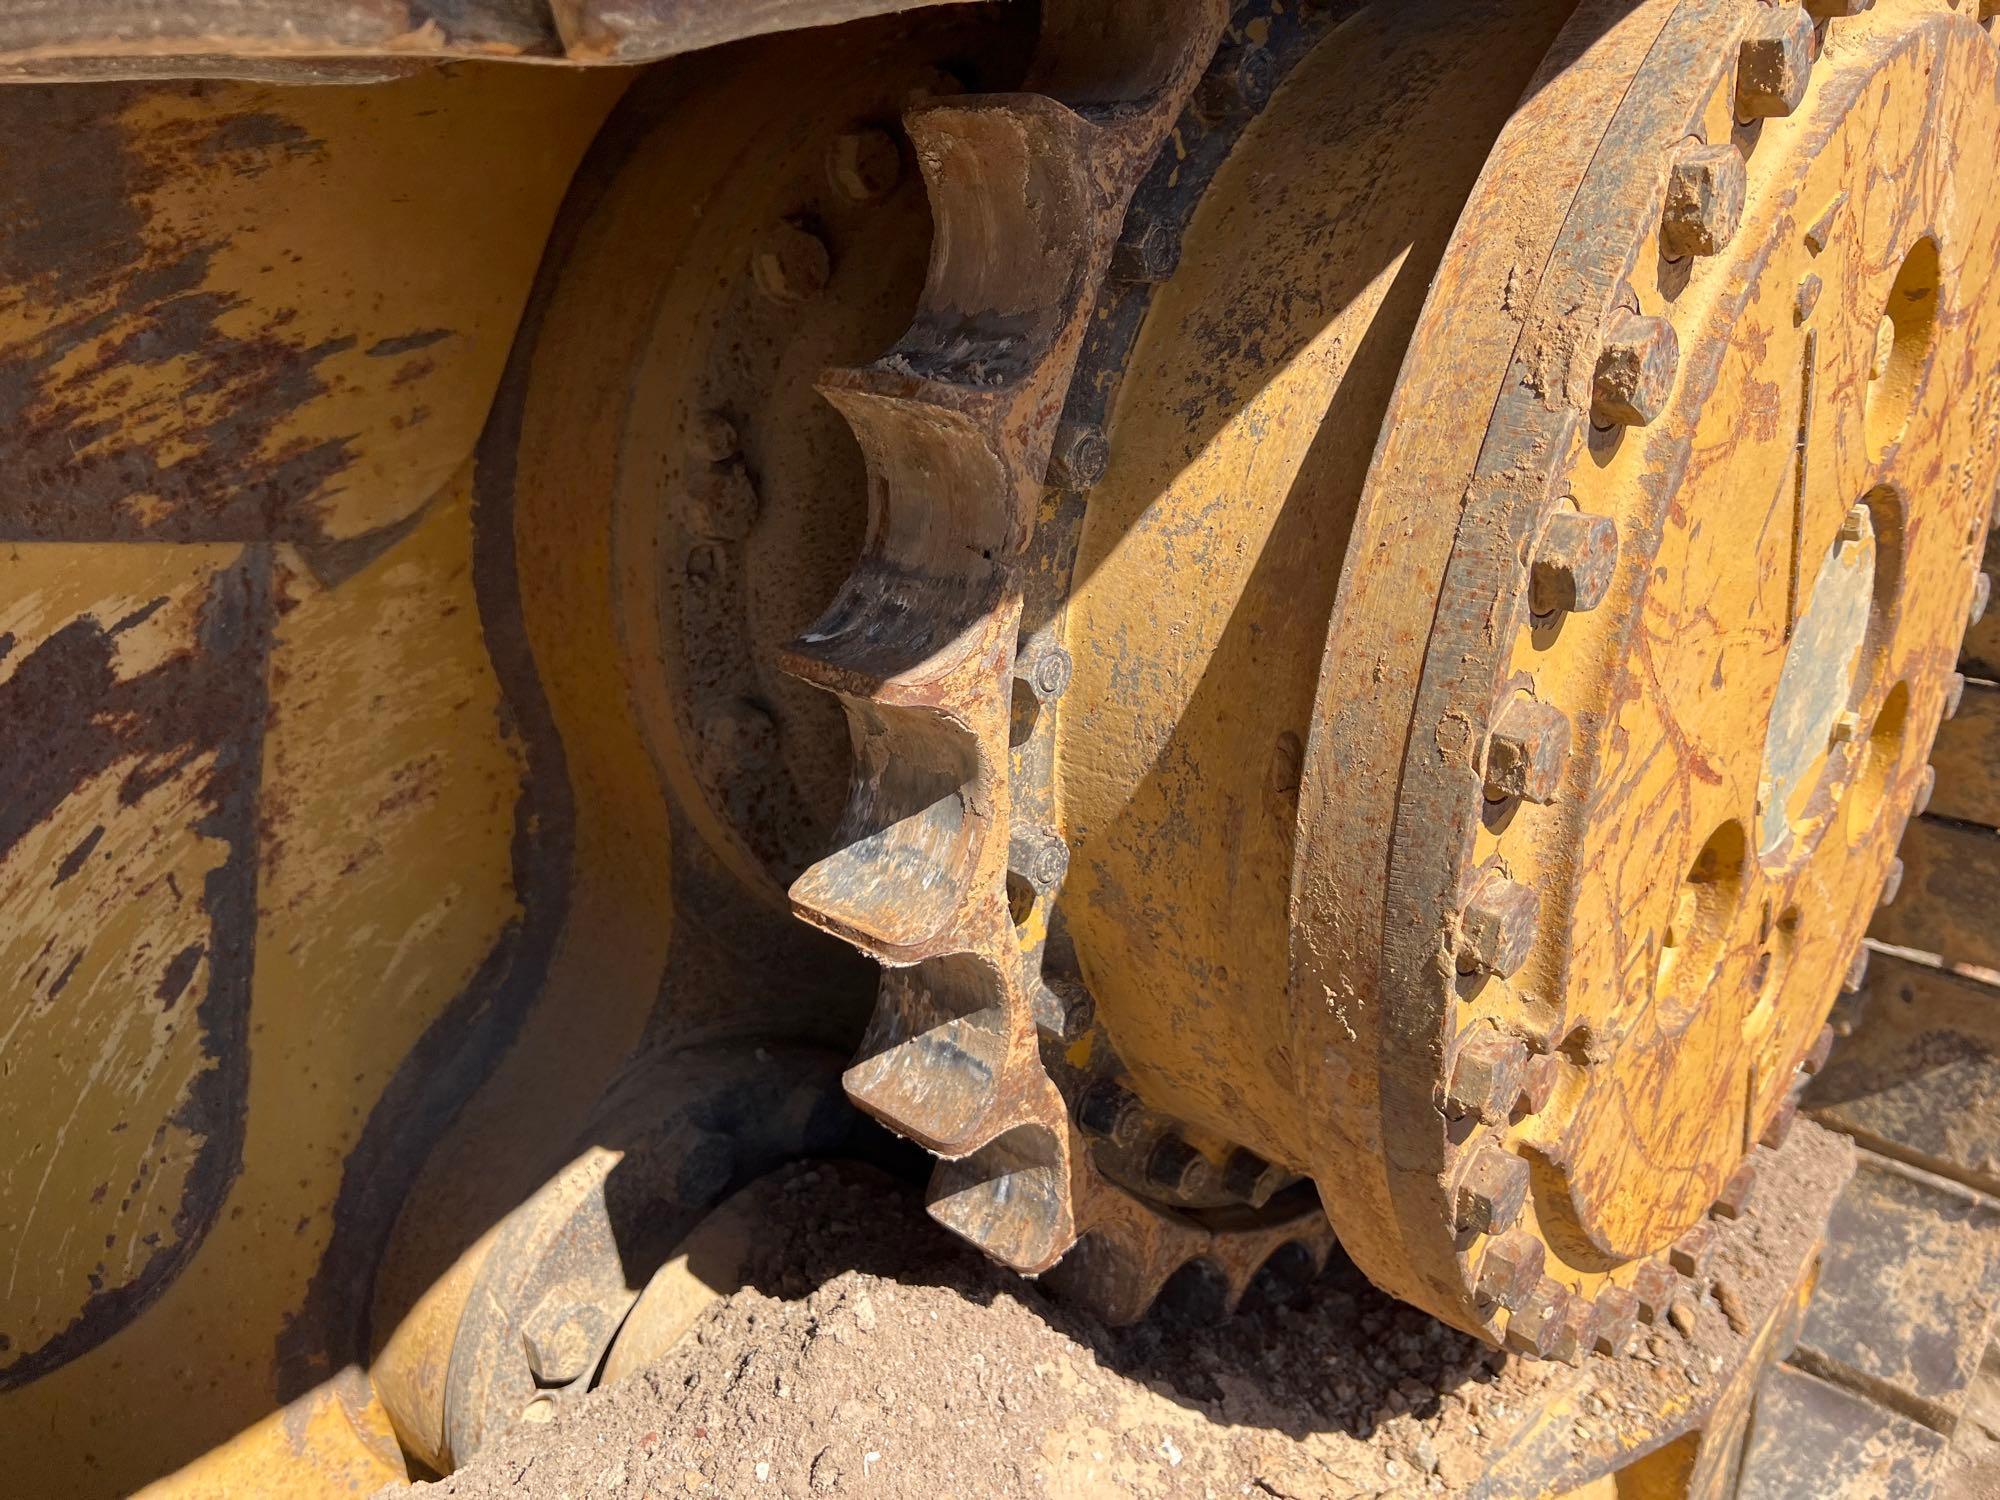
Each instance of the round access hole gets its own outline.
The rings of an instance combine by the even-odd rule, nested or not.
[[[1865,425],[1869,449],[1876,458],[1901,438],[1914,407],[1918,387],[1933,344],[1939,305],[1940,264],[1937,243],[1927,236],[1919,240],[1906,257],[1893,284],[1877,330],[1875,350],[1871,361],[1865,407]]]

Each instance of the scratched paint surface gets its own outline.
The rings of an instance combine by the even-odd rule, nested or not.
[[[341,1333],[363,1283],[314,1289],[350,1156],[407,1056],[453,1006],[478,1014],[521,913],[512,873],[524,771],[475,589],[469,461],[561,192],[622,79],[469,67],[351,91],[185,83],[0,90],[12,140],[38,145],[0,160],[0,400],[9,483],[0,489],[0,753],[11,789],[0,853],[10,1005],[0,1017],[0,1214],[11,1264],[0,1271],[0,1449],[37,1453],[37,1494],[122,1493],[220,1443],[311,1382],[314,1341]],[[258,1430],[254,1454],[372,1428],[377,1451],[394,1456],[378,1418],[335,1400]],[[417,1087],[399,1091],[405,1156],[414,1161],[450,1106]]]
[[[1957,643],[2000,453],[1977,402],[1960,401],[1992,347],[1994,273],[2000,265],[2000,203],[1951,173],[1949,143],[1968,131],[1992,129],[1992,44],[1969,27],[1914,34],[1876,72],[1830,92],[1810,131],[1828,142],[1772,183],[1744,237],[1767,235],[1775,245],[1692,321],[1717,348],[1716,390],[1691,430],[1689,468],[1663,517],[1654,574],[1630,657],[1620,665],[1571,923],[1573,1017],[1610,1056],[1605,1077],[1548,1150],[1569,1168],[1576,1231],[1594,1248],[1631,1253],[1701,1214],[1746,1138],[1760,1131],[1819,1026],[1870,912],[1921,777]],[[1784,668],[1788,622],[1808,603],[1787,587],[1799,557],[1805,591],[1852,505],[1869,502],[1884,578],[1852,703],[1859,731],[1827,753],[1836,764],[1783,862],[1744,861],[1740,885],[1715,920],[1712,953],[1700,974],[1673,974],[1660,949],[1697,851],[1724,824],[1755,827],[1762,734]],[[1944,309],[1901,445],[1873,453],[1863,423],[1878,323],[1904,259],[1927,233],[1943,246]],[[1635,443],[1630,462],[1575,471],[1579,503],[1615,510],[1656,460]],[[1812,401],[1799,536],[1792,535],[1799,410]],[[1802,244],[1805,230],[1845,193],[1832,243],[1817,257]],[[1798,282],[1810,271],[1825,282],[1817,314],[1796,318]],[[1691,348],[1683,379],[1701,380],[1704,348]],[[1801,387],[1809,338],[1816,360],[1812,391]]]

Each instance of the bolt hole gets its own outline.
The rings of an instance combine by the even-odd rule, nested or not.
[[[1898,681],[1889,691],[1860,750],[1860,768],[1848,798],[1848,835],[1850,845],[1859,844],[1875,830],[1882,811],[1882,803],[1903,756],[1909,713],[1910,692],[1906,681]]]
[[[1715,830],[1701,848],[1676,892],[1661,942],[1655,991],[1667,1029],[1676,1029],[1691,1021],[1719,966],[1743,889],[1748,846],[1743,825],[1731,819]]]

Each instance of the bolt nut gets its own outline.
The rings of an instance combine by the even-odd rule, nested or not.
[[[1158,1141],[1148,1158],[1145,1171],[1149,1182],[1173,1195],[1186,1196],[1200,1194],[1212,1185],[1213,1166],[1201,1152],[1176,1135],[1167,1135]]]
[[[1557,795],[1571,750],[1571,726],[1567,715],[1552,706],[1530,699],[1516,698],[1499,713],[1490,734],[1486,758],[1485,785],[1487,797],[1494,800],[1518,797],[1537,804],[1551,803]]]
[[[690,423],[687,446],[691,457],[697,462],[723,463],[740,454],[740,437],[734,424],[722,412],[710,410],[697,414]]]
[[[1108,467],[1109,447],[1105,433],[1096,424],[1065,422],[1058,426],[1051,452],[1047,476],[1048,484],[1070,490],[1089,490],[1101,481]]]
[[[1475,1150],[1456,1189],[1454,1223],[1458,1233],[1497,1234],[1508,1230],[1518,1219],[1524,1207],[1530,1184],[1530,1169],[1526,1159],[1497,1146],[1486,1145]]]
[[[1731,1220],[1739,1218],[1748,1212],[1755,1193],[1758,1174],[1757,1162],[1746,1157],[1726,1179],[1710,1210],[1714,1216]]]
[[[1993,586],[1992,575],[1982,572],[1976,574],[1968,609],[1968,627],[1979,624],[1986,614],[1991,603]]]
[[[1672,325],[1662,317],[1624,314],[1609,331],[1595,367],[1592,418],[1599,427],[1651,425],[1664,410],[1676,379],[1679,354],[1678,337]]]
[[[1169,279],[1178,266],[1180,255],[1178,236],[1161,220],[1136,213],[1129,215],[1123,233],[1112,254],[1110,272],[1117,281],[1138,284],[1159,284]]]
[[[1655,1324],[1665,1317],[1678,1291],[1678,1278],[1671,1267],[1659,1260],[1651,1260],[1640,1266],[1635,1276],[1630,1290],[1635,1299],[1639,1320],[1647,1324]]]
[[[1527,1058],[1522,1071],[1522,1083],[1516,1106],[1517,1111],[1528,1114],[1538,1114],[1547,1107],[1561,1075],[1562,1061],[1555,1053],[1537,1053]]]
[[[745,771],[767,767],[777,759],[781,735],[774,716],[759,703],[737,698],[718,707],[702,724],[702,766],[710,778],[721,782]]]
[[[1541,1241],[1522,1231],[1505,1235],[1488,1245],[1480,1267],[1478,1286],[1478,1300],[1515,1311],[1527,1305],[1534,1296],[1543,1277],[1546,1253]]]
[[[1661,247],[1669,258],[1716,255],[1726,247],[1737,231],[1746,199],[1747,169],[1741,153],[1733,143],[1687,146],[1677,156],[1670,170],[1661,231]]]
[[[1771,1150],[1776,1150],[1783,1146],[1797,1115],[1798,1101],[1796,1095],[1788,1094],[1780,1104],[1759,1136],[1759,1144]]]
[[[1527,1051],[1520,1041],[1483,1024],[1460,1043],[1452,1062],[1446,1100],[1447,1111],[1456,1118],[1472,1115],[1494,1125],[1506,1121],[1521,1090],[1521,1078]]]
[[[779,225],[765,235],[753,254],[753,275],[759,290],[772,299],[789,305],[805,302],[825,291],[831,279],[831,257],[824,239],[803,227],[787,223]]]
[[[1715,1235],[1712,1227],[1705,1223],[1698,1223],[1687,1230],[1669,1249],[1669,1261],[1673,1269],[1681,1275],[1697,1282],[1704,1282],[1709,1274],[1715,1248]]]
[[[1510,1351],[1538,1359],[1553,1357],[1573,1299],[1567,1288],[1550,1277],[1542,1276],[1531,1294],[1510,1318],[1504,1341]]]
[[[1084,1091],[1077,1108],[1077,1125],[1082,1131],[1118,1146],[1129,1146],[1135,1143],[1144,1126],[1145,1110],[1138,1098],[1115,1081],[1105,1079],[1094,1083]]]
[[[1593,1346],[1598,1352],[1615,1357],[1624,1353],[1636,1329],[1640,1314],[1639,1299],[1630,1291],[1616,1286],[1603,1288],[1597,1295],[1597,1318]]]
[[[1913,815],[1921,816],[1928,811],[1934,795],[1937,781],[1937,774],[1934,766],[1926,765],[1920,778],[1918,791],[1913,804]]]
[[[1587,1298],[1572,1294],[1555,1332],[1554,1340],[1547,1356],[1572,1364],[1580,1363],[1597,1342],[1600,1317],[1598,1306]]]
[[[1754,7],[1751,20],[1739,47],[1737,71],[1736,116],[1745,121],[1784,117],[1794,112],[1803,100],[1810,77],[1814,40],[1813,16],[1795,6],[1765,7]]]
[[[1865,945],[1858,948],[1851,961],[1842,982],[1841,989],[1844,994],[1858,994],[1864,989],[1869,963],[1870,951]]]
[[[678,509],[681,524],[693,535],[710,541],[737,542],[749,536],[761,512],[761,496],[742,463],[733,460],[688,474]]]
[[[901,182],[904,171],[902,150],[895,136],[881,128],[869,127],[840,134],[829,144],[826,162],[828,178],[834,187],[854,203],[869,203],[887,197]]]
[[[1878,899],[1878,906],[1887,907],[1893,904],[1899,894],[1905,874],[1905,865],[1901,858],[1893,858],[1888,867]]]
[[[1250,117],[1267,102],[1275,85],[1276,69],[1267,51],[1251,44],[1221,49],[1193,95],[1194,110],[1202,119],[1214,122],[1241,120]]]
[[[1532,888],[1496,874],[1488,874],[1462,913],[1459,965],[1465,971],[1510,977],[1524,965],[1534,943],[1540,898]]]
[[[1535,615],[1543,616],[1558,611],[1585,612],[1596,608],[1606,598],[1615,575],[1619,544],[1616,525],[1610,518],[1564,511],[1550,517],[1537,548],[1530,579],[1530,608]]]
[[[1253,1207],[1262,1208],[1277,1191],[1293,1180],[1293,1174],[1283,1167],[1270,1162],[1246,1148],[1236,1148],[1224,1165],[1223,1184],[1230,1197],[1249,1203]]]
[[[1966,682],[1965,674],[1953,672],[1946,678],[1943,708],[1943,717],[1948,720],[1955,718],[1961,709]]]
[[[1798,1070],[1809,1076],[1817,1075],[1824,1067],[1830,1055],[1835,1038],[1831,1027],[1822,1027],[1811,1045],[1801,1059]]]

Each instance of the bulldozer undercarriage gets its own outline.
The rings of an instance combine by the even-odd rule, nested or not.
[[[1544,1367],[1480,1494],[1922,1494],[1979,1365],[1995,1307],[2000,1138],[2000,626],[1987,611],[2000,480],[2000,12],[1992,0],[1044,0],[1039,7],[854,3],[338,6],[316,19],[193,1],[144,30],[113,14],[3,19],[0,377],[14,477],[0,491],[0,878],[15,1004],[0,1023],[7,1271],[0,1307],[0,1448],[29,1452],[39,1494],[341,1492],[450,1468],[659,1349],[701,1300],[673,1253],[732,1192],[799,1156],[898,1154],[848,1104],[931,1154],[929,1212],[989,1255],[1117,1323],[1194,1278],[1227,1310],[1260,1274],[1307,1278],[1338,1249],[1386,1292]],[[1578,1444],[1569,1421],[1608,1382],[1632,1417]],[[1629,1357],[1679,1309],[1684,1361]]]

